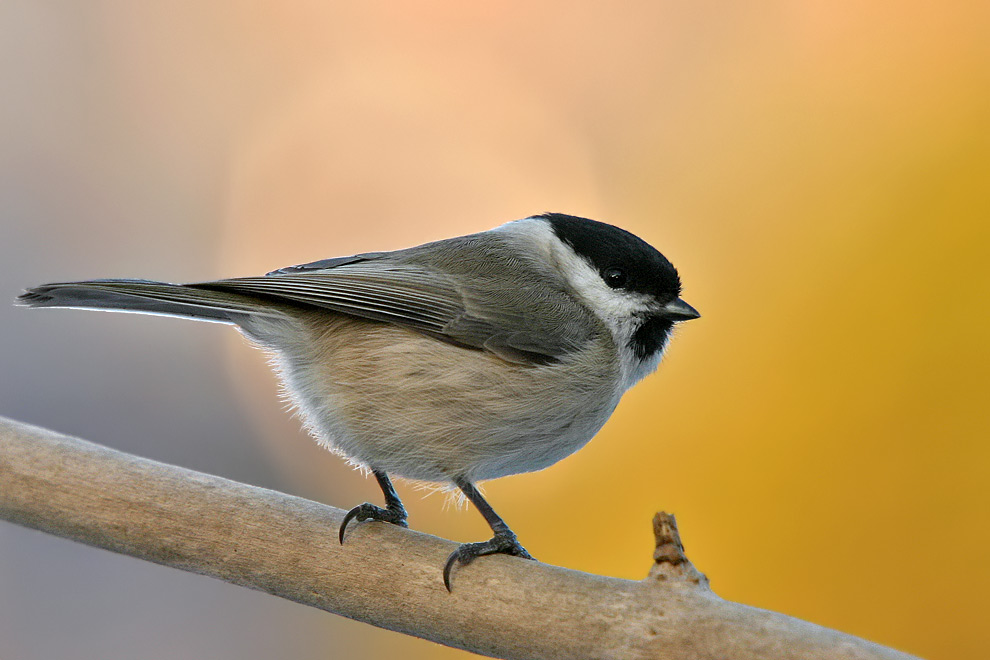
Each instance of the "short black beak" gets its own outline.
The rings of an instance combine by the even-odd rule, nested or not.
[[[687,303],[678,298],[664,306],[661,311],[660,315],[665,318],[675,322],[685,321],[695,319],[700,317],[700,313]]]

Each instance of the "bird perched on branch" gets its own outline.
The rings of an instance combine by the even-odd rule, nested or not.
[[[376,520],[406,526],[407,515],[388,475],[456,485],[483,515],[495,534],[489,541],[463,544],[449,556],[442,573],[449,591],[451,569],[483,555],[499,553],[532,558],[476,488],[479,481],[546,468],[584,446],[606,422],[625,391],[657,368],[675,323],[700,316],[681,296],[678,272],[660,252],[626,230],[587,219],[552,212],[511,222],[491,230],[396,251],[365,253],[279,269],[266,275],[181,285],[143,280],[110,279],[42,285],[19,296],[18,303],[34,307],[69,307],[159,314],[232,324],[255,343],[274,354],[279,375],[311,434],[322,444],[373,473],[384,492],[385,508],[366,503],[349,510],[338,531],[341,543],[349,521]]]

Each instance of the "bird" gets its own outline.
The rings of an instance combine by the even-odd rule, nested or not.
[[[256,345],[269,352],[286,393],[310,433],[322,445],[375,476],[384,496],[384,507],[365,502],[347,511],[337,533],[341,544],[350,522],[379,521],[407,527],[407,512],[392,483],[392,476],[457,488],[485,519],[494,534],[488,541],[460,544],[445,561],[441,577],[449,593],[453,568],[494,553],[534,559],[478,490],[478,482],[544,469],[583,447],[604,425],[626,391],[658,367],[676,324],[701,315],[682,299],[679,272],[657,249],[628,231],[606,223],[562,213],[545,213],[512,221],[489,230],[403,249],[337,257],[281,268],[260,276],[181,284],[135,279],[104,279],[46,284],[25,290],[15,301],[23,306],[78,308],[164,315],[231,324]]]

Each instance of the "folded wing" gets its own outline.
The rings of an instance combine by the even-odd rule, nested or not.
[[[562,310],[569,300],[546,301],[508,287],[498,286],[489,279],[456,277],[415,263],[390,263],[368,255],[330,260],[278,270],[265,276],[229,279],[187,286],[197,289],[266,298],[325,309],[366,319],[397,324],[451,343],[492,352],[508,361],[524,364],[544,364],[556,361],[564,355],[580,347],[588,338],[587,327],[580,323],[568,323]],[[552,312],[549,317],[540,314],[541,302]]]

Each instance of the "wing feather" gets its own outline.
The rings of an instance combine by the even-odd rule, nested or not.
[[[362,318],[393,323],[457,344],[491,352],[511,362],[526,364],[542,364],[554,361],[583,345],[590,337],[587,324],[575,320],[574,314],[586,313],[561,289],[556,289],[549,282],[545,296],[505,287],[497,271],[499,262],[477,252],[478,244],[466,241],[459,246],[465,253],[441,269],[417,257],[416,247],[408,252],[409,258],[403,259],[405,253],[375,253],[330,259],[280,269],[262,277],[237,278],[188,285],[195,288],[272,298],[300,305],[317,307]],[[543,282],[547,282],[547,273],[540,273]]]

